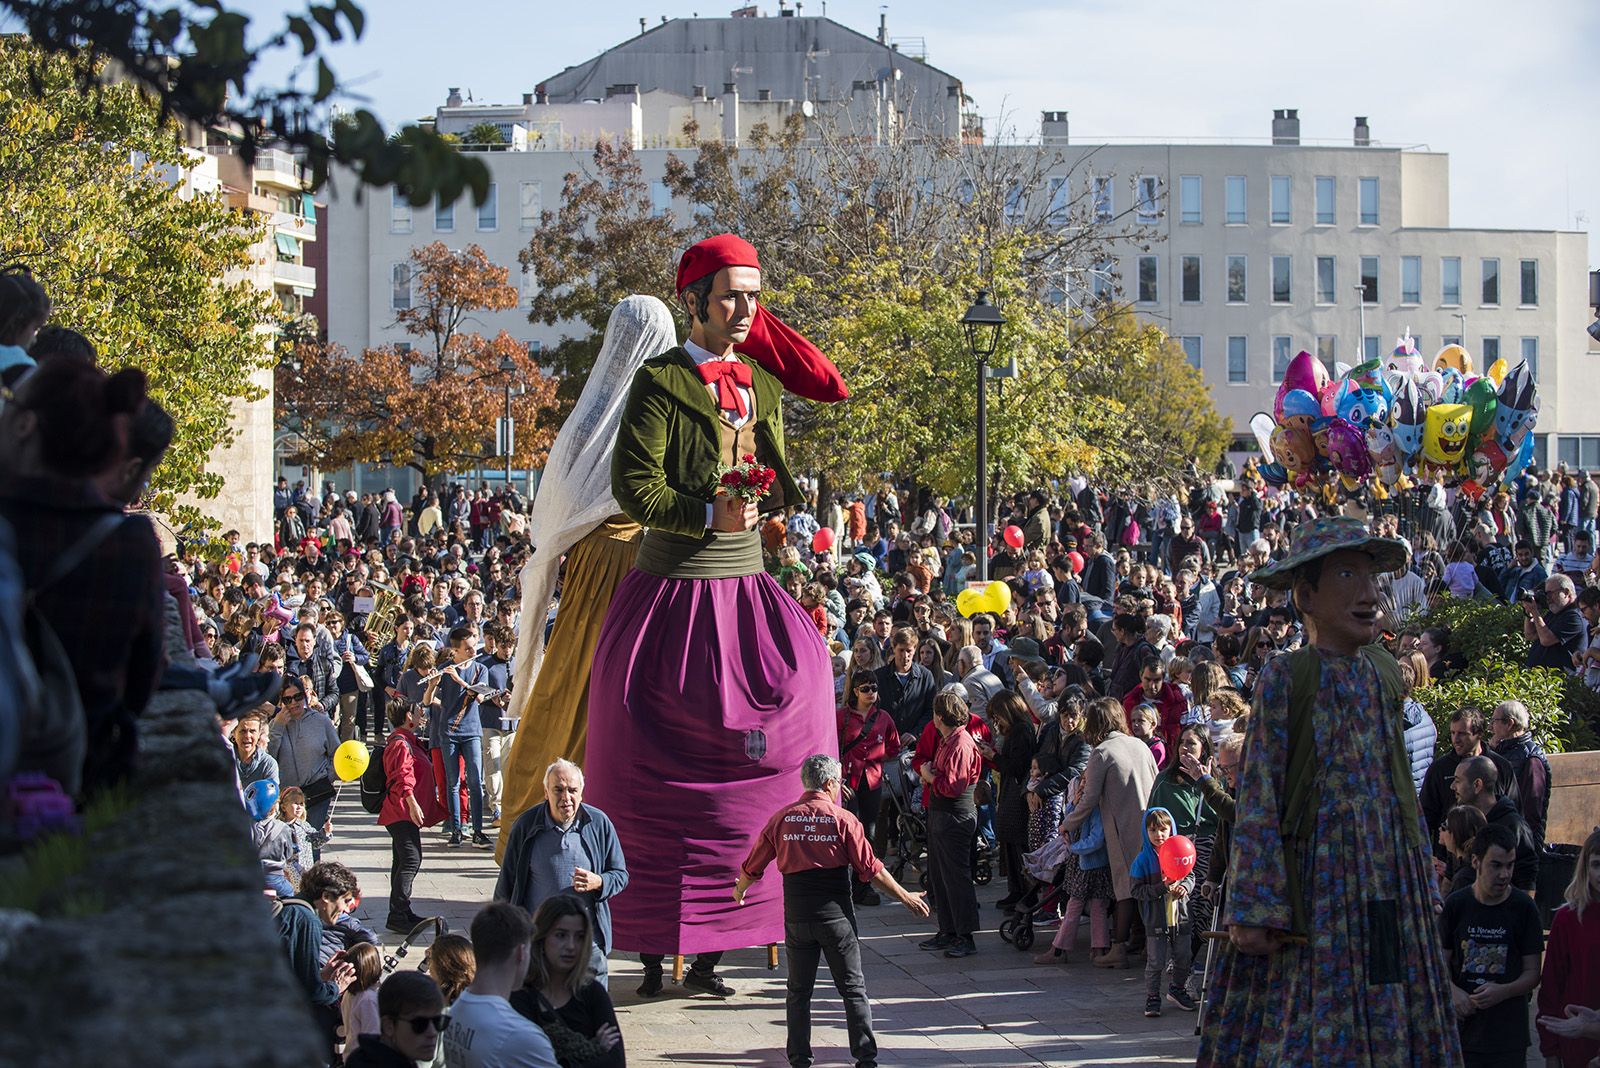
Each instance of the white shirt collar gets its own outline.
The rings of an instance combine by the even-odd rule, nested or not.
[[[683,347],[697,366],[710,362],[736,361],[738,356],[731,352],[725,357],[718,356],[709,351],[690,340],[684,340]]]

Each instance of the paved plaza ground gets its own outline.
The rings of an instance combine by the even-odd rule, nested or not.
[[[1143,1018],[1143,973],[1138,964],[1126,971],[1097,970],[1084,962],[1049,968],[1031,964],[1033,951],[1019,952],[993,933],[1002,914],[993,905],[1003,890],[994,884],[979,889],[988,930],[978,935],[979,954],[959,961],[916,949],[933,928],[894,903],[858,910],[864,958],[882,1064],[887,1066],[1192,1065],[1195,1016],[1168,1005],[1162,1018]],[[738,993],[726,1003],[668,984],[664,995],[647,1001],[634,994],[641,971],[636,959],[612,956],[611,985],[631,1066],[784,1066],[784,966],[769,972],[763,948],[728,953],[719,971]],[[424,863],[414,889],[414,907],[420,915],[443,915],[463,935],[476,909],[490,898],[498,872],[491,852],[467,847],[449,850],[436,830],[424,833]],[[380,933],[385,919],[390,857],[389,838],[346,787],[335,809],[335,837],[326,856],[346,863],[356,872],[365,893],[359,916]],[[818,1065],[850,1065],[841,1004],[823,965],[813,1006],[813,1041]]]

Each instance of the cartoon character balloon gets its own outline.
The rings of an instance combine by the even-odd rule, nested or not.
[[[1509,454],[1519,445],[1533,424],[1533,416],[1537,409],[1536,385],[1527,364],[1524,360],[1506,376],[1499,389],[1495,421],[1495,436]]]
[[[1393,430],[1386,425],[1376,424],[1367,428],[1366,437],[1368,451],[1375,474],[1385,486],[1394,486],[1401,474],[1399,449],[1396,445]]]
[[[1414,460],[1422,448],[1426,406],[1415,383],[1407,380],[1397,392],[1391,414],[1395,443],[1403,463],[1408,464]]]
[[[1447,368],[1453,369],[1463,376],[1473,374],[1473,361],[1469,353],[1460,344],[1450,344],[1443,347],[1434,358],[1433,367],[1438,370],[1442,371]]]
[[[1464,404],[1437,403],[1429,406],[1426,413],[1421,461],[1418,466],[1427,478],[1447,477],[1459,473],[1466,455],[1466,444],[1471,425],[1472,409]]]
[[[1350,422],[1334,416],[1327,428],[1328,459],[1331,467],[1343,476],[1347,488],[1353,489],[1359,480],[1371,474],[1372,465],[1364,433]]]

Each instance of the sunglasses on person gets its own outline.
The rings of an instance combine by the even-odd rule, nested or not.
[[[280,703],[287,704],[293,704],[298,703],[304,700],[304,695],[300,693],[292,693],[284,692],[280,694]]]
[[[448,1016],[444,1014],[437,1015],[411,1016],[397,1016],[393,1019],[407,1023],[415,1034],[422,1035],[430,1025],[438,1032],[442,1033],[448,1028],[450,1020]]]
[[[874,683],[864,683],[856,686],[857,692],[871,693],[875,693],[879,691],[879,686]]]

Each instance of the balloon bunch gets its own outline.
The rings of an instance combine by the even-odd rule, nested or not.
[[[1276,396],[1273,413],[1256,413],[1250,424],[1266,462],[1258,469],[1267,483],[1305,488],[1332,481],[1353,492],[1375,477],[1385,487],[1405,487],[1410,479],[1458,486],[1475,499],[1492,486],[1515,479],[1532,460],[1532,431],[1538,412],[1537,388],[1525,361],[1512,370],[1499,358],[1481,376],[1474,373],[1472,356],[1458,344],[1446,345],[1427,365],[1408,333],[1385,361],[1370,360],[1353,368],[1338,363],[1331,378],[1323,363],[1302,350],[1289,364]]]
[[[1010,587],[1004,581],[991,581],[982,588],[970,588],[960,591],[956,598],[957,610],[965,617],[970,617],[978,613],[1002,614],[1011,604],[1012,596]]]

